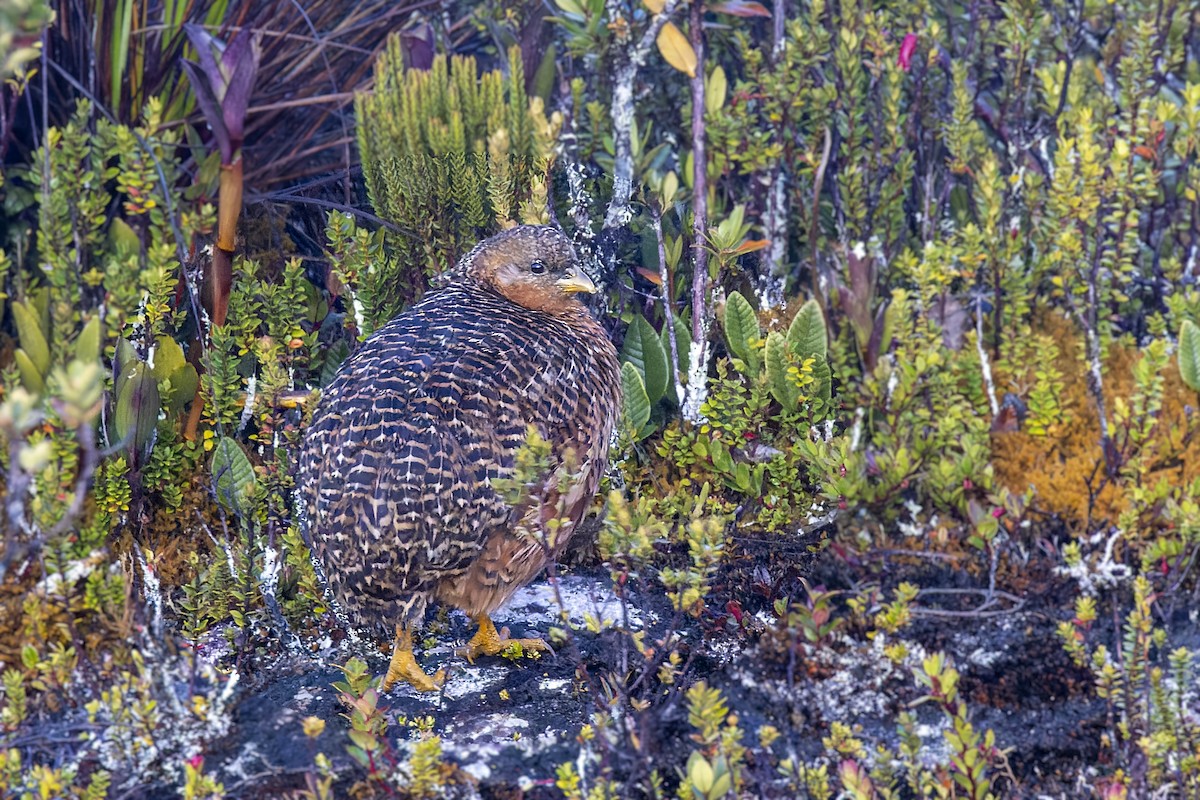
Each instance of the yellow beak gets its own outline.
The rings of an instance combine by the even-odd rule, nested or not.
[[[592,294],[598,291],[596,286],[589,276],[576,266],[567,276],[557,281],[557,285],[566,293],[585,293]]]

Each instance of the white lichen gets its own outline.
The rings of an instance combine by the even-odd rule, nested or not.
[[[683,401],[682,410],[682,415],[684,419],[693,424],[701,424],[704,420],[701,410],[707,399],[707,385],[708,367],[707,348],[702,336],[700,340],[691,342],[689,350],[689,366],[686,389],[686,396]]]

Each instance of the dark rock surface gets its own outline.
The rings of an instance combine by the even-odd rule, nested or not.
[[[808,662],[790,665],[766,631],[773,625],[769,613],[758,611],[758,635],[720,629],[700,640],[700,627],[685,633],[685,647],[699,647],[689,674],[723,690],[750,744],[761,725],[772,724],[784,734],[778,752],[793,752],[806,761],[816,756],[832,721],[858,725],[864,740],[896,743],[895,716],[921,695],[911,674],[928,650],[945,649],[962,675],[961,690],[972,706],[975,726],[995,729],[998,746],[1012,749],[1008,762],[1018,782],[1013,795],[1069,791],[1078,773],[1094,762],[1105,707],[1088,695],[1088,677],[1071,665],[1054,635],[1053,613],[1027,609],[986,619],[924,618],[903,634],[914,645],[903,664],[894,664],[883,655],[884,636],[870,642],[842,633],[811,653]],[[605,571],[596,569],[561,578],[560,592],[577,629],[578,656],[562,650],[555,656],[512,663],[495,657],[470,665],[452,652],[470,633],[465,617],[451,615],[449,633],[420,658],[427,669],[448,668],[449,679],[442,695],[424,695],[402,686],[380,699],[394,719],[388,731],[401,762],[410,750],[412,731],[394,718],[431,715],[446,758],[462,770],[455,797],[560,797],[552,787],[557,766],[579,759],[578,732],[598,706],[598,697],[578,678],[577,663],[595,676],[614,664],[616,633],[590,634],[583,626],[585,614],[616,621],[623,614]],[[335,665],[354,655],[366,658],[375,675],[387,668],[381,643],[347,640],[311,660],[292,659],[245,689],[234,711],[232,733],[209,755],[209,762],[232,796],[254,797],[300,788],[318,750],[330,756],[340,777],[350,777],[348,725],[331,684],[343,677]],[[543,580],[524,589],[496,619],[518,635],[545,635],[558,622],[553,590]],[[652,749],[667,774],[684,764],[691,745],[685,709],[677,705],[654,720]],[[629,608],[631,627],[646,627],[648,641],[663,636],[672,612],[660,595],[651,600],[635,597]],[[930,705],[915,707],[929,759],[945,759],[944,717]],[[300,720],[311,715],[326,720],[326,730],[315,742],[304,736]]]

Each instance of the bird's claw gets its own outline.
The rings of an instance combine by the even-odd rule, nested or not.
[[[398,682],[408,683],[418,691],[425,692],[436,692],[441,690],[446,680],[446,673],[444,669],[438,670],[432,677],[419,667],[414,660],[412,668],[398,667],[394,664],[390,667],[381,684],[381,692],[387,692]]]
[[[506,627],[497,632],[494,627],[481,626],[479,630],[466,645],[455,652],[472,664],[480,655],[493,656],[502,654],[515,644],[524,652],[547,652],[553,656],[554,650],[547,642],[539,638],[509,638],[509,628]]]

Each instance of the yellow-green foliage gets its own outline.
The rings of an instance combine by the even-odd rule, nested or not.
[[[370,322],[377,325],[422,291],[425,279],[449,267],[483,236],[518,223],[548,222],[547,174],[554,157],[554,145],[562,118],[556,113],[546,117],[541,99],[526,97],[521,57],[517,48],[510,52],[508,77],[497,70],[479,74],[474,57],[437,57],[429,71],[405,69],[399,36],[393,36],[377,62],[374,91],[356,98],[358,141],[368,193],[376,213],[401,228],[398,235],[390,238],[396,262],[375,265],[379,280],[360,273],[349,288],[370,295],[362,301],[377,309]]]
[[[1091,628],[1097,617],[1094,598],[1079,598],[1073,620],[1059,624],[1058,634],[1075,663],[1091,672],[1098,696],[1107,702],[1115,739],[1106,738],[1105,747],[1114,753],[1116,763],[1126,763],[1135,754],[1145,759],[1148,769],[1143,784],[1151,790],[1192,794],[1200,790],[1200,758],[1190,744],[1200,738],[1200,728],[1191,712],[1187,692],[1196,680],[1195,654],[1185,646],[1170,650],[1167,632],[1157,625],[1153,605],[1159,600],[1146,576],[1139,576],[1134,582],[1133,604],[1125,619],[1122,635],[1111,645],[1096,641],[1101,635]],[[1118,786],[1128,787],[1129,782],[1119,774],[1113,778]]]

